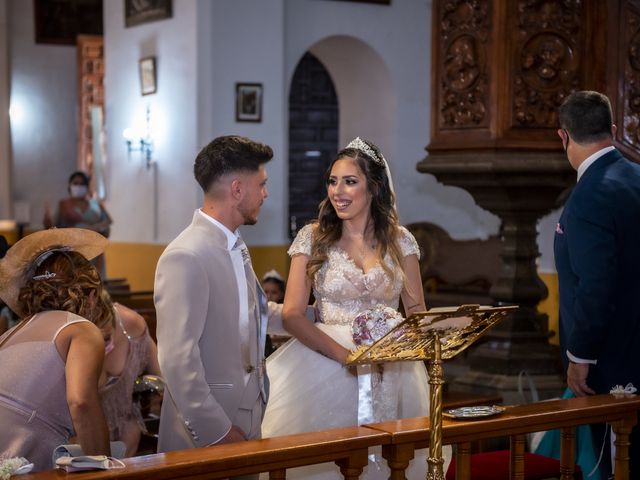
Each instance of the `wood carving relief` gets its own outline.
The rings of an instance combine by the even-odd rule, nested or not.
[[[78,168],[88,172],[93,172],[93,166],[91,109],[94,105],[104,107],[104,88],[103,84],[104,70],[103,36],[79,36],[77,41],[78,55],[78,87],[79,103],[77,159]]]
[[[490,25],[490,5],[488,0],[453,0],[444,2],[439,21],[441,42],[438,47],[440,51],[440,123],[445,128],[483,127],[488,125],[487,107],[486,102],[489,95],[489,78],[487,68],[487,53]]]
[[[522,0],[508,3],[513,10],[510,14],[516,17],[513,47],[513,92],[512,127],[557,128],[557,109],[567,95],[580,88],[581,82],[580,70],[581,54],[580,50],[581,38],[584,34],[582,26],[584,20],[582,0]]]
[[[622,141],[635,148],[640,142],[640,14],[627,3],[625,15],[621,20],[622,25],[620,26],[624,33],[625,42],[628,46],[626,58],[624,65],[624,85],[623,89],[624,95],[623,108],[623,122]]]

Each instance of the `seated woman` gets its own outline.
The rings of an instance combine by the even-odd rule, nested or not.
[[[65,444],[74,433],[84,453],[89,455],[110,454],[107,426],[100,403],[99,390],[106,343],[113,331],[113,313],[101,299],[102,286],[97,271],[88,261],[104,251],[107,240],[98,233],[81,229],[54,229],[34,233],[17,242],[0,262],[0,298],[21,317],[20,323],[0,337],[0,423],[2,430],[0,437],[0,458],[23,457],[33,463],[35,471],[53,468],[52,452],[59,444]]]
[[[56,211],[52,216],[50,209],[46,206],[43,222],[46,228],[55,227],[75,227],[93,230],[108,238],[109,233],[109,228],[112,221],[102,202],[92,197],[89,190],[90,179],[88,175],[81,171],[76,171],[69,176],[68,187],[69,197],[60,200]]]
[[[54,215],[48,205],[45,205],[45,211],[43,222],[45,228],[58,227],[58,228],[73,227],[93,230],[108,238],[112,220],[103,203],[91,195],[90,188],[90,177],[82,171],[76,171],[71,174],[68,181],[68,189],[69,197],[61,199]],[[104,257],[100,255],[93,261],[102,278],[106,278]]]
[[[136,378],[145,373],[160,376],[160,369],[157,357],[157,346],[149,334],[146,322],[141,315],[125,306],[117,303],[113,304],[107,292],[103,290],[103,299],[113,310],[116,319],[114,333],[107,347],[104,367],[107,375],[107,382],[101,390],[103,408],[109,428],[111,441],[123,441],[126,445],[126,458],[135,455],[142,433],[145,429],[139,405],[133,402],[133,391]]]
[[[276,303],[283,303],[285,294],[286,285],[284,280],[277,270],[273,269],[264,274],[261,283],[268,301],[272,301]]]
[[[280,304],[284,301],[285,289],[286,288],[284,280],[280,274],[274,269],[272,269],[264,274],[262,278],[261,284],[268,301]],[[267,335],[265,347],[265,357],[270,356],[276,349],[279,346],[286,341],[290,337],[287,335],[275,335],[273,338],[272,335]]]

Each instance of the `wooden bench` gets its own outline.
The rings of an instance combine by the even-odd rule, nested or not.
[[[22,476],[21,480],[52,480],[56,479],[85,480],[135,480],[151,478],[163,480],[181,479],[198,480],[222,478],[268,471],[271,479],[285,479],[287,468],[333,461],[339,465],[345,478],[351,480],[357,479],[367,462],[369,448],[382,445],[382,451],[390,466],[392,480],[404,479],[404,472],[416,449],[428,447],[429,419],[421,417],[356,427],[352,427],[231,444],[125,459],[126,469],[68,474],[59,469]],[[574,464],[575,427],[584,424],[607,422],[611,424],[616,435],[615,479],[629,480],[628,463],[629,432],[636,423],[640,404],[640,397],[615,398],[612,394],[571,399],[541,402],[534,404],[509,407],[502,415],[471,421],[443,420],[443,444],[457,444],[457,480],[470,479],[470,442],[493,437],[511,436],[510,475],[512,479],[524,479],[524,437],[525,433],[561,428],[561,480],[572,479]]]

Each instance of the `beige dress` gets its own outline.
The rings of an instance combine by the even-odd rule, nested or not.
[[[0,458],[23,457],[33,463],[36,471],[53,468],[52,453],[57,446],[67,443],[69,438],[73,435],[73,426],[66,396],[65,361],[61,357],[54,343],[57,336],[66,326],[79,322],[89,321],[70,312],[56,311],[47,311],[35,315],[6,342],[0,348],[0,424],[1,428],[0,441]],[[10,334],[10,329],[0,339]]]
[[[103,410],[108,424],[111,441],[121,440],[128,425],[132,422],[137,423],[141,431],[146,431],[140,410],[140,405],[133,402],[133,392],[135,379],[144,373],[149,353],[150,338],[146,326],[144,333],[136,338],[128,334],[118,314],[116,314],[117,321],[129,343],[129,349],[124,369],[120,375],[108,378],[106,384],[101,391]]]

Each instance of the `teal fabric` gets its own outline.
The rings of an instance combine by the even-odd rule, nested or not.
[[[576,428],[576,463],[581,467],[584,480],[600,480],[600,476],[597,470],[590,476],[588,476],[594,469],[597,463],[598,458],[595,451],[591,432],[589,425],[582,425]],[[546,431],[534,453],[558,459],[560,459],[560,430]],[[574,398],[575,396],[571,390],[567,388],[562,397],[563,399]]]

